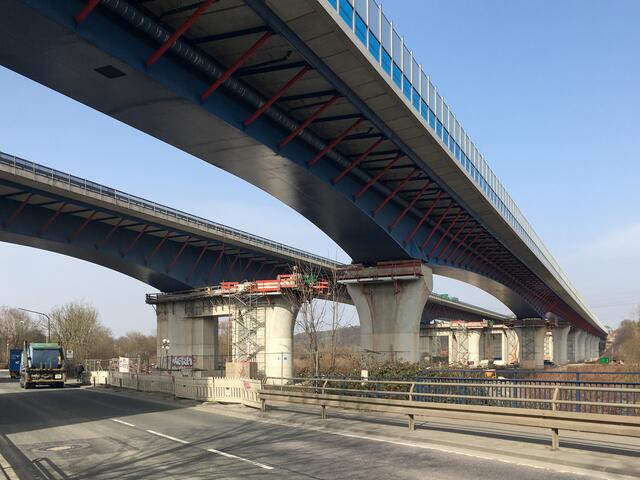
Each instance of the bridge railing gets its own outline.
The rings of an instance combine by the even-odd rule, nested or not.
[[[407,415],[409,430],[415,430],[414,417],[420,415],[432,418],[442,418],[551,429],[551,449],[559,449],[559,431],[563,430],[635,437],[640,437],[640,403],[631,404],[628,398],[620,397],[616,402],[600,401],[584,401],[563,398],[562,392],[569,389],[598,392],[615,390],[610,388],[552,386],[552,398],[537,398],[507,397],[509,403],[501,405],[505,398],[502,392],[503,385],[488,386],[480,383],[462,385],[458,382],[440,383],[433,382],[373,381],[318,378],[268,378],[262,386],[260,396],[263,411],[266,411],[267,403],[281,402],[321,407],[322,418],[327,418],[327,408],[349,409],[366,412]],[[607,413],[586,413],[560,410],[561,405],[587,405],[596,403],[604,407],[634,409],[636,415],[615,415]],[[443,387],[482,388],[478,391],[458,393],[422,392],[417,387]],[[622,394],[631,392],[640,393],[640,389],[617,387],[617,391]],[[509,385],[521,391],[528,391],[529,385]],[[458,403],[462,399],[494,403]],[[550,406],[544,409],[529,407],[537,404]],[[434,402],[421,401],[425,398],[437,398]]]
[[[11,173],[17,174],[28,173],[44,180],[57,182],[69,188],[73,187],[98,195],[103,199],[110,199],[116,202],[125,204],[129,208],[134,207],[141,210],[145,210],[154,215],[162,215],[192,226],[210,230],[221,236],[239,239],[262,246],[270,250],[295,258],[322,265],[328,268],[336,268],[340,263],[324,257],[316,255],[237,229],[233,228],[150,201],[91,181],[8,154],[0,152],[0,166],[9,167]]]
[[[298,377],[292,378],[269,378],[264,382],[270,389],[275,388],[285,391],[309,392],[317,394],[331,394],[370,398],[382,398],[429,403],[486,406],[517,409],[521,408],[541,410],[628,416],[640,416],[640,383],[619,383],[591,382],[587,385],[564,382],[513,381],[489,379],[432,378],[423,380],[410,381],[315,378]]]

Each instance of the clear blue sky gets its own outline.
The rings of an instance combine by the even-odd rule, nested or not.
[[[640,302],[640,237],[639,140],[640,78],[640,2],[633,0],[554,0],[530,2],[498,0],[386,0],[383,7],[508,190],[593,309],[606,324],[614,326]],[[66,171],[239,228],[327,256],[349,260],[331,240],[297,213],[245,182],[0,67],[0,150]],[[155,314],[144,302],[147,286],[115,272],[63,256],[0,243],[0,304],[46,310],[70,300],[85,300],[99,307],[104,323],[120,334],[135,327],[146,332],[155,329]],[[435,289],[490,308],[505,309],[498,302],[472,287],[438,277]]]

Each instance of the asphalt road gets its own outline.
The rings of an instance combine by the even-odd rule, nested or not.
[[[188,401],[164,402],[143,394],[125,396],[98,390],[73,388],[21,390],[15,382],[1,382],[0,387],[0,453],[13,467],[20,478],[79,479],[207,478],[326,479],[354,478],[371,480],[380,478],[409,479],[576,479],[584,477],[455,454],[363,439],[338,436],[286,426],[266,424],[209,412]]]

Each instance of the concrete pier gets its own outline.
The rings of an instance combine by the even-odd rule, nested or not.
[[[364,352],[371,352],[378,358],[385,358],[413,362],[419,361],[419,343],[420,321],[427,300],[433,288],[433,278],[431,269],[417,262],[379,264],[375,267],[364,267],[349,271],[339,280],[346,286],[356,308],[360,322],[361,336],[361,346]]]
[[[552,360],[555,364],[560,365],[568,363],[568,337],[570,329],[570,326],[563,326],[561,327],[557,327],[553,329],[553,351]]]
[[[544,345],[547,329],[544,325],[542,319],[530,319],[531,326],[522,326],[515,329],[518,336],[519,344],[519,361],[521,368],[530,369],[540,369],[544,368]],[[529,319],[525,319],[523,323],[527,323]]]

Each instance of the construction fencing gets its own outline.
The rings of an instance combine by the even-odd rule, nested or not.
[[[206,402],[238,403],[251,407],[260,408],[259,394],[261,385],[259,380],[236,378],[204,377],[203,378],[183,377],[163,374],[151,375],[100,371],[92,373],[92,383],[99,385],[106,385],[119,388],[147,392],[152,392],[168,394],[178,398],[183,398]]]

